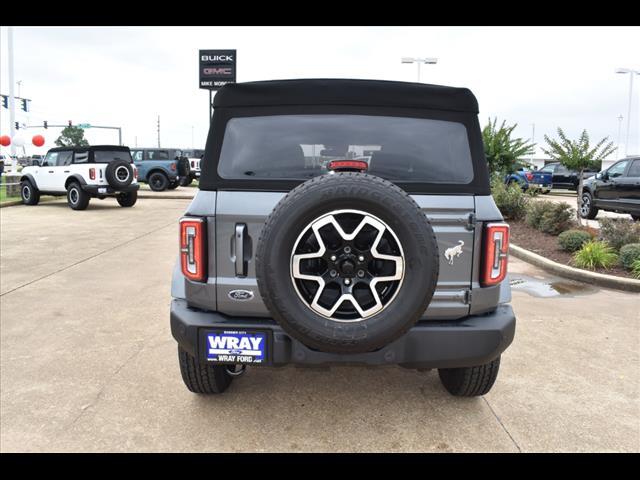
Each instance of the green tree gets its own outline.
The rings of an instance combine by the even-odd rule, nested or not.
[[[544,153],[548,155],[554,160],[559,162],[567,168],[579,172],[578,197],[578,203],[577,218],[580,223],[580,216],[579,212],[582,206],[583,177],[585,169],[590,168],[599,169],[604,159],[616,150],[612,141],[606,143],[609,137],[605,137],[601,140],[593,147],[590,146],[589,136],[585,128],[577,141],[568,139],[562,128],[558,127],[557,132],[559,139],[550,139],[545,133],[544,138],[549,148],[543,148]]]
[[[74,126],[66,126],[62,131],[59,137],[55,141],[55,145],[62,147],[76,147],[89,146],[88,141],[84,137],[84,129]]]
[[[526,163],[520,159],[525,156],[533,154],[535,144],[521,138],[510,138],[517,124],[507,126],[505,119],[498,129],[497,124],[497,117],[492,122],[489,118],[487,125],[483,128],[482,132],[485,154],[488,164],[490,173],[502,175],[513,172],[520,166]]]

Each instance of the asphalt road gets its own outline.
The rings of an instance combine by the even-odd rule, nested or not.
[[[449,396],[440,385],[436,372],[419,372],[396,368],[335,367],[328,370],[252,368],[222,396],[200,397],[187,391],[180,378],[175,344],[169,329],[170,274],[177,254],[177,221],[189,200],[142,200],[132,209],[121,209],[114,200],[93,201],[86,212],[71,211],[61,199],[36,206],[0,208],[0,451],[433,451],[438,452],[461,451],[640,451],[640,301],[637,295],[561,282],[554,285],[566,294],[554,294],[547,284],[559,280],[513,258],[510,265],[514,307],[519,320],[514,343],[503,356],[500,375],[492,391],[483,398],[461,399]]]

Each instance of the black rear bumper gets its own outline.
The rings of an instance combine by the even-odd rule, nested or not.
[[[183,349],[204,362],[203,333],[211,329],[240,330],[259,330],[270,332],[268,361],[265,365],[278,366],[289,364],[308,365],[351,364],[378,365],[398,364],[411,368],[452,368],[485,364],[498,357],[512,342],[515,332],[515,315],[510,305],[500,305],[494,312],[453,321],[430,321],[420,322],[399,339],[377,351],[360,354],[337,354],[313,350],[288,335],[272,319],[231,317],[217,313],[200,311],[188,307],[185,300],[174,299],[171,304],[170,320],[172,335]]]
[[[120,193],[126,193],[139,190],[140,185],[136,183],[137,184],[131,184],[127,186],[116,189],[108,185],[81,185],[81,188],[88,193],[92,195],[98,196],[105,195],[112,195]],[[103,188],[107,190],[100,193],[100,189],[104,189]]]

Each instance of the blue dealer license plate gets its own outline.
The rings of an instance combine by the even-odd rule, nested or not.
[[[252,332],[241,330],[225,330],[223,331],[207,331],[205,335],[205,346],[206,360],[209,362],[233,364],[261,364],[266,362],[267,354],[267,332]]]

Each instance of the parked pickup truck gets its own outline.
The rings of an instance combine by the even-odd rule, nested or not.
[[[554,189],[562,189],[577,190],[579,182],[579,172],[568,169],[559,162],[555,162],[549,163],[539,171],[552,174],[552,184]],[[583,180],[592,177],[596,174],[596,171],[588,170],[583,173]]]
[[[549,193],[552,187],[552,176],[549,172],[537,171],[522,167],[505,177],[505,182],[508,184],[518,183],[524,191],[529,188],[533,188],[541,190],[545,194]]]
[[[176,189],[184,178],[189,178],[190,174],[190,169],[188,160],[179,149],[165,148],[135,148],[130,151],[138,171],[138,180],[149,184],[152,191],[163,191],[167,189]]]

